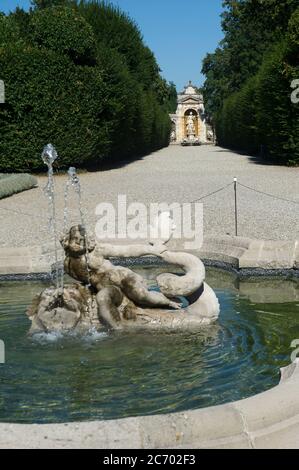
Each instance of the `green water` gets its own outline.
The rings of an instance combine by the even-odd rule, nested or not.
[[[40,283],[0,283],[0,338],[6,342],[6,364],[0,365],[0,422],[45,423],[119,418],[138,415],[173,412],[220,404],[248,397],[277,385],[279,381],[279,368],[290,363],[291,341],[299,337],[299,287],[297,282],[275,284],[276,281],[259,282],[239,286],[236,280],[211,271],[208,280],[217,293],[221,306],[221,313],[218,325],[202,333],[166,334],[91,334],[84,338],[64,338],[56,335],[40,336],[33,339],[27,336],[30,323],[25,315],[25,311],[33,296],[46,286]]]

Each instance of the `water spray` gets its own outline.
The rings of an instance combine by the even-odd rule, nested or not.
[[[91,276],[89,264],[90,259],[89,254],[89,243],[87,233],[87,231],[82,203],[81,186],[80,180],[74,167],[70,167],[68,171],[68,179],[66,184],[64,198],[65,198],[64,217],[64,232],[67,233],[68,229],[68,207],[69,191],[70,187],[73,187],[76,194],[77,194],[80,219],[80,224],[83,228],[83,232],[85,248],[85,256],[88,284],[87,288],[91,288]]]
[[[57,151],[52,144],[47,144],[44,148],[41,156],[44,163],[48,168],[48,181],[46,187],[44,188],[44,192],[48,199],[49,207],[49,229],[54,241],[55,263],[55,280],[57,291],[60,287],[64,288],[59,279],[58,252],[58,237],[56,217],[55,189],[54,176],[53,165],[55,161],[58,157]]]

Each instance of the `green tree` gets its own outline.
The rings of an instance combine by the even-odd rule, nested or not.
[[[298,0],[223,0],[224,11],[222,15],[222,26],[224,37],[214,54],[208,54],[203,63],[202,71],[206,76],[206,81],[204,86],[205,96],[210,112],[214,113],[221,108],[224,99],[234,92],[239,90],[248,79],[257,73],[264,57],[274,44],[283,38],[290,18],[298,6]]]
[[[214,54],[208,54],[203,62],[202,72],[206,77],[203,89],[203,93],[204,97],[206,110],[209,115],[214,116],[221,107],[224,100],[229,94],[229,87],[227,77],[229,66],[228,58],[226,52],[217,47],[217,49]]]

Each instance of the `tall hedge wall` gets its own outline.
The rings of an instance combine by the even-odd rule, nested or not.
[[[218,142],[221,145],[250,153],[257,153],[262,152],[263,156],[272,158],[282,163],[299,165],[299,104],[291,102],[291,85],[292,81],[299,78],[299,8],[291,18],[286,36],[267,54],[257,74],[245,83],[241,89],[225,100],[223,106],[216,116],[216,125]]]
[[[19,9],[8,16],[0,15],[0,79],[4,80],[6,91],[6,103],[0,106],[0,171],[37,171],[43,168],[40,156],[43,146],[51,141],[58,149],[60,167],[97,165],[104,160],[134,157],[168,145],[171,124],[168,115],[173,89],[160,75],[159,68],[152,53],[144,44],[138,28],[124,13],[109,5],[93,1],[66,1],[52,2],[37,2],[37,7],[28,13]]]

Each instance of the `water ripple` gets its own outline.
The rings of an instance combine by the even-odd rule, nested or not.
[[[298,303],[278,304],[254,304],[234,291],[229,289],[217,291],[221,306],[220,324],[196,333],[160,334],[109,334],[92,331],[85,337],[69,336],[65,337],[55,333],[36,335],[31,339],[27,335],[30,325],[25,313],[31,298],[43,288],[44,284],[32,283],[9,283],[0,285],[0,337],[5,341],[7,363],[0,367],[1,392],[0,405],[0,420],[25,423],[36,422],[44,423],[116,418],[146,414],[172,412],[219,404],[243,398],[265,390],[277,384],[279,380],[279,368],[289,363],[291,341],[299,336]]]

